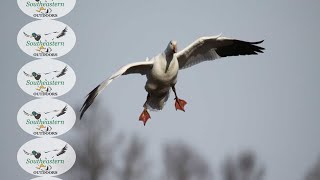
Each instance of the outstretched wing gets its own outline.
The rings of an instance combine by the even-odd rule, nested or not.
[[[122,67],[114,74],[109,78],[105,80],[94,89],[88,94],[86,99],[81,109],[80,110],[81,114],[80,115],[80,119],[81,119],[84,113],[89,107],[93,102],[96,97],[101,93],[103,89],[109,85],[113,80],[123,75],[138,73],[142,75],[145,75],[148,71],[152,69],[153,65],[153,61],[151,60],[149,61],[147,61],[132,63]]]
[[[67,66],[66,67],[62,69],[60,73],[56,76],[58,78],[65,75],[68,69]]]
[[[56,154],[58,156],[59,156],[65,153],[67,149],[67,144],[60,150],[61,151]]]
[[[179,69],[187,68],[202,62],[207,61],[214,60],[223,57],[231,56],[248,55],[255,55],[259,53],[263,53],[264,48],[256,45],[264,41],[253,42],[249,42],[233,39],[226,38],[220,36],[208,37],[204,37],[200,38],[181,51],[176,54],[179,64]]]
[[[67,104],[56,116],[58,117],[64,115],[66,113],[67,109]]]
[[[31,38],[32,38],[32,36],[27,34],[24,32],[23,32],[26,37]]]
[[[26,155],[34,155],[31,153],[26,152],[28,151],[23,150]]]
[[[24,71],[23,70],[24,75],[28,77],[34,77],[32,75],[27,73]]]
[[[65,35],[68,30],[66,26],[65,29],[64,28],[60,34],[57,34],[59,35],[55,38],[59,38],[65,36]]]
[[[29,116],[33,116],[33,115],[28,113],[25,111],[23,111],[25,115]]]

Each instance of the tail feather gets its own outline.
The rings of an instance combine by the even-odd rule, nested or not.
[[[163,95],[162,96],[152,95],[149,97],[146,103],[148,109],[153,111],[162,110],[169,97],[169,91],[167,92]]]

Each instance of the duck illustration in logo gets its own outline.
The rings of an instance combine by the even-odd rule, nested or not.
[[[56,37],[57,39],[62,37],[65,36],[68,30],[68,27],[65,27],[64,29],[60,31],[56,31],[48,33],[46,33],[42,35],[38,33],[32,32],[34,33],[28,34],[25,32],[23,32],[26,37],[35,39],[36,41],[40,41],[42,37],[54,35],[54,38],[52,38],[53,41]]]
[[[40,40],[42,36],[41,35],[34,32],[30,35],[26,34],[28,33],[23,32],[25,36],[29,38],[33,38],[37,41],[41,41]]]
[[[57,70],[49,72],[43,73],[31,72],[33,73],[28,73],[24,71],[23,72],[25,76],[34,78],[35,80],[39,80],[43,77],[47,77],[51,76],[52,79],[59,78],[65,75],[68,69],[68,68],[66,65],[61,71]]]
[[[23,111],[26,116],[33,116],[35,119],[39,120],[41,118],[41,114],[34,111],[30,112],[32,113],[28,113],[25,111]]]
[[[41,157],[41,153],[34,150],[30,152],[32,153],[26,152],[28,151],[23,150],[25,154],[29,156],[33,156],[37,159],[39,159]]]
[[[41,74],[34,72],[33,72],[30,74],[29,74],[24,71],[24,74],[29,77],[33,77],[37,80],[40,80],[41,76]]]
[[[63,115],[67,112],[68,108],[68,106],[66,105],[62,108],[64,109],[59,110],[55,110],[47,112],[40,112],[32,111],[31,113],[25,112],[27,111],[23,111],[26,116],[32,116],[36,119],[38,120],[43,116],[45,116],[46,121],[47,119],[53,119],[57,117],[59,117]],[[48,117],[49,115],[49,118]]]
[[[39,152],[35,150],[32,150],[31,153],[30,153],[25,150],[23,150],[26,155],[34,157],[37,159],[43,158],[46,159],[50,159],[48,158],[53,159],[55,157],[61,156],[61,155],[65,154],[65,153],[67,150],[67,144],[61,149],[56,149],[48,151]]]

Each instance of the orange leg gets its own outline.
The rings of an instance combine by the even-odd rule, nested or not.
[[[144,109],[139,118],[139,121],[142,121],[144,123],[144,127],[145,126],[148,120],[152,118],[151,117],[147,110],[146,102],[147,102],[149,97],[151,96],[148,94],[147,99],[143,106],[144,108]]]
[[[175,106],[176,110],[180,110],[185,112],[185,109],[184,108],[187,103],[185,100],[181,99],[178,98],[176,91],[175,86],[172,86],[172,89],[175,95]]]

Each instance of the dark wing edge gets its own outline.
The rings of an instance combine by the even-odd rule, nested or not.
[[[187,47],[181,51],[177,53],[177,57],[179,62],[179,69],[184,69],[205,61],[215,60],[216,59],[229,56],[250,55],[255,55],[259,53],[263,53],[264,48],[257,45],[265,40],[254,42],[248,42],[234,39],[230,39],[225,37],[221,37],[221,35],[213,37],[203,37],[198,39]]]
[[[232,42],[230,45],[222,46],[216,49],[217,54],[221,57],[233,56],[246,55],[256,55],[259,53],[264,53],[265,48],[258,46],[258,44],[260,44],[265,41],[263,40],[255,42],[249,42],[238,40],[231,40]]]
[[[24,114],[27,116],[32,116],[34,115],[30,114],[23,110]]]
[[[62,70],[56,77],[58,78],[65,75],[68,69],[67,65],[63,70],[62,68]]]
[[[134,63],[124,66],[118,71],[109,78],[107,79],[101,83],[89,93],[86,97],[86,99],[82,106],[80,110],[80,121],[86,111],[91,105],[94,101],[97,96],[101,93],[103,89],[115,79],[123,75],[138,73],[142,75],[145,75],[147,71],[151,69],[153,66],[153,62],[151,61],[144,61],[146,62],[138,63]]]
[[[80,110],[80,120],[81,120],[83,116],[86,111],[91,105],[95,99],[99,94],[100,93],[99,90],[104,87],[105,82],[106,81],[104,81],[91,91],[87,96],[87,97]]]
[[[59,156],[63,154],[67,151],[67,143],[61,150],[60,152],[55,155]]]
[[[67,104],[56,116],[58,117],[64,115],[66,112],[68,108]]]
[[[56,37],[59,38],[65,36],[65,35],[68,30],[68,28],[66,26],[65,29],[61,30],[63,31]]]
[[[33,154],[26,152],[28,151],[23,150],[26,155],[33,155]]]
[[[27,33],[23,32],[23,33],[26,37],[30,38],[33,37],[27,34]]]
[[[28,77],[33,77],[33,76],[29,74],[24,71],[23,70],[24,75]]]

